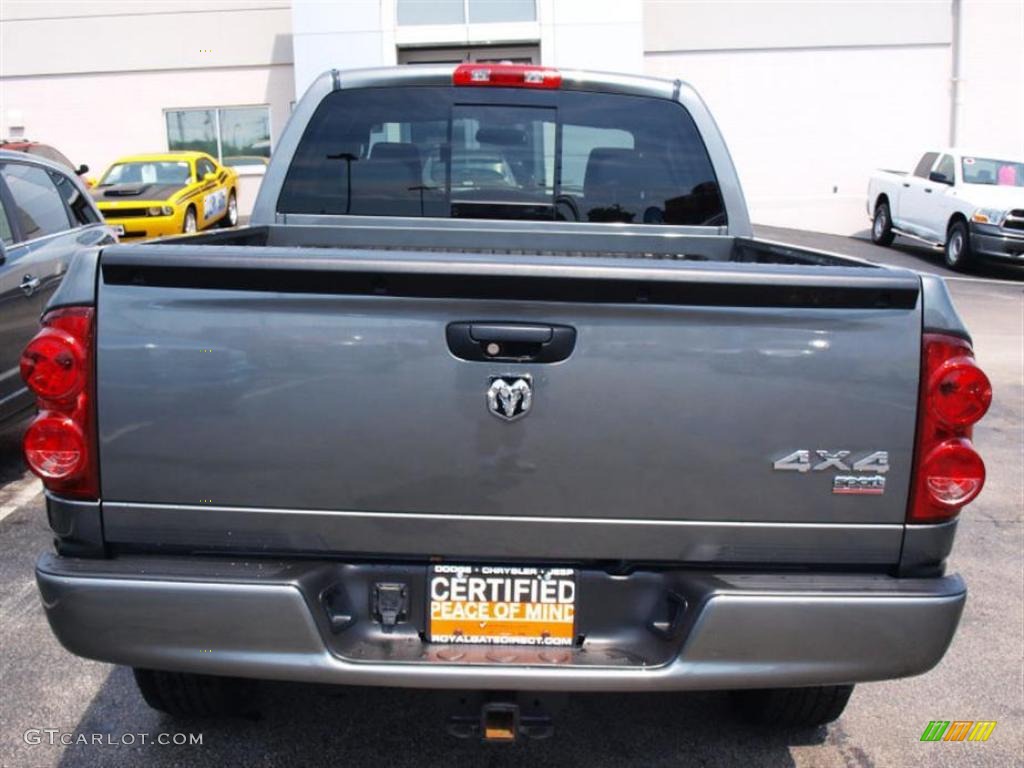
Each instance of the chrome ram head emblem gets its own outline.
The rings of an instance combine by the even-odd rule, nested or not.
[[[529,412],[532,402],[532,388],[530,376],[510,377],[505,378],[497,377],[492,379],[487,394],[488,409],[493,415],[506,421],[514,421],[524,416]]]

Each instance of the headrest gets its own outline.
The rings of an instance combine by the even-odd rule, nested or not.
[[[635,150],[619,148],[598,147],[591,150],[588,159],[584,179],[584,194],[589,194],[586,190],[594,185],[614,181],[620,183],[627,183],[632,181],[638,166],[638,154]]]

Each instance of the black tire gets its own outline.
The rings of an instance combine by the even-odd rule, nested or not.
[[[807,728],[827,724],[840,717],[853,691],[854,685],[738,691],[733,693],[733,704],[739,715],[748,722],[759,725],[789,728]]]
[[[892,224],[891,213],[888,202],[883,200],[876,204],[871,233],[871,238],[874,243],[881,246],[889,246],[893,242],[895,235],[892,229]]]
[[[950,224],[944,248],[944,257],[946,265],[951,269],[958,271],[962,271],[968,268],[973,260],[973,254],[971,246],[969,230],[965,221],[959,219]]]
[[[143,698],[150,707],[174,716],[185,717],[219,717],[251,714],[254,710],[255,692],[255,683],[251,680],[134,668],[136,683]]]

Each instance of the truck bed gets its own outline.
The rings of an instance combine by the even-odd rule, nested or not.
[[[562,229],[555,222],[538,229],[532,222],[490,222],[485,226],[473,221],[447,221],[430,224],[421,220],[391,221],[384,227],[371,219],[361,224],[322,226],[303,224],[280,224],[243,227],[164,239],[151,243],[149,247],[188,244],[204,246],[350,250],[367,251],[383,250],[446,254],[474,254],[478,256],[585,257],[624,258],[670,261],[696,261],[863,268],[873,270],[882,268],[860,259],[755,238],[667,233],[639,234],[632,232],[626,237],[609,237],[608,229],[601,226],[583,232],[578,224]]]

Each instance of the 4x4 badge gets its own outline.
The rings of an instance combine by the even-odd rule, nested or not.
[[[529,375],[517,376],[493,377],[486,394],[488,409],[493,415],[506,421],[513,421],[523,417],[530,411],[533,397],[531,379]]]
[[[811,450],[804,449],[795,451],[773,462],[773,469],[779,471],[790,471],[804,473],[832,470],[843,473],[832,476],[832,493],[847,495],[884,495],[886,483],[885,475],[890,468],[888,451],[871,451],[861,458],[851,461],[851,451],[816,449],[812,460]]]

